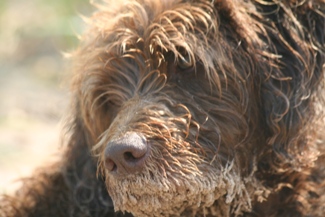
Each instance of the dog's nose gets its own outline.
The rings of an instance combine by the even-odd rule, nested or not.
[[[108,171],[111,172],[122,175],[130,174],[141,171],[143,169],[145,162],[148,157],[148,148],[146,140],[142,135],[134,132],[130,132],[132,133],[128,133],[121,137],[108,143],[108,144],[105,150],[105,166]]]

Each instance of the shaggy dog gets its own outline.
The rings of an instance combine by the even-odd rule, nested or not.
[[[50,217],[96,217],[125,215],[136,216],[281,216],[285,217],[314,216],[325,217],[325,172],[324,105],[325,17],[325,0],[252,0],[248,1],[228,0],[131,0],[108,2],[98,5],[99,11],[88,20],[90,27],[82,39],[81,44],[74,54],[75,68],[72,88],[73,100],[71,116],[67,125],[67,150],[61,162],[43,169],[31,178],[27,179],[23,187],[13,196],[2,196],[0,215],[8,217]]]

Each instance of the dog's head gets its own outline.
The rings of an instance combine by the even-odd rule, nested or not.
[[[89,135],[91,148],[98,158],[100,171],[104,174],[108,191],[113,200],[116,210],[127,211],[140,216],[178,215],[185,212],[192,214],[199,212],[219,214],[226,217],[230,213],[238,214],[251,209],[251,202],[266,195],[266,191],[253,175],[259,166],[269,168],[277,160],[277,166],[292,163],[296,153],[303,151],[307,157],[300,161],[304,165],[312,162],[314,157],[306,146],[310,139],[304,136],[310,131],[308,123],[312,118],[314,111],[311,107],[313,92],[310,87],[317,82],[321,69],[316,67],[311,56],[315,53],[309,45],[295,29],[287,30],[288,38],[281,38],[280,30],[258,12],[258,7],[271,9],[270,5],[243,2],[231,3],[204,0],[192,1],[131,1],[104,6],[90,19],[91,27],[84,37],[80,49],[76,52],[78,65],[75,80],[78,109],[77,109]],[[294,39],[298,42],[292,42],[303,52],[299,53],[286,41]],[[214,203],[219,209],[210,208]],[[297,89],[298,85],[303,85],[303,89]],[[307,75],[299,75],[300,71]],[[284,62],[290,59],[292,63]]]

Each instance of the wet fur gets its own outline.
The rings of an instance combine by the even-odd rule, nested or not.
[[[142,0],[98,5],[99,10],[88,20],[90,27],[74,54],[75,68],[72,90],[74,97],[65,140],[68,144],[62,161],[40,170],[33,177],[25,180],[24,185],[14,196],[2,195],[0,206],[0,215],[9,217],[28,216],[114,216],[114,209],[140,216],[205,216],[325,216],[324,128],[325,124],[324,111],[325,15],[325,2],[321,0],[296,1],[292,0],[276,1],[166,1]],[[104,158],[103,154],[106,143],[128,132],[137,132],[145,136],[151,149],[151,155],[144,171],[121,179],[111,177],[103,165]],[[184,58],[193,63],[192,67],[185,68],[181,65]]]

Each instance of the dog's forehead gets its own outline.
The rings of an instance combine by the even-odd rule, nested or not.
[[[97,34],[97,38],[102,38],[111,45],[118,44],[124,49],[143,41],[152,52],[157,46],[164,50],[173,50],[177,47],[185,47],[189,45],[193,46],[197,43],[192,43],[194,39],[196,40],[200,39],[205,40],[204,34],[199,37],[200,33],[205,33],[206,36],[209,31],[214,29],[216,25],[215,19],[212,18],[213,6],[208,0],[190,4],[183,1],[173,1],[169,0],[161,1],[152,1],[143,0],[139,1],[127,1],[120,3],[112,9],[106,7],[92,17],[92,23],[96,30]],[[196,34],[194,38],[193,34]]]
[[[245,25],[249,25],[251,27],[235,28],[239,24],[235,22],[235,14],[227,15],[230,9],[224,6],[208,0],[188,1],[158,1],[140,0],[138,1],[124,1],[112,6],[109,4],[100,8],[99,12],[93,15],[90,21],[90,27],[80,51],[87,62],[82,70],[86,72],[83,79],[86,83],[96,81],[103,85],[103,79],[98,77],[94,72],[105,70],[106,81],[123,80],[126,75],[129,80],[138,81],[153,70],[162,71],[168,71],[167,67],[176,65],[187,57],[200,67],[200,73],[203,77],[208,79],[209,86],[217,87],[219,93],[226,85],[228,80],[241,80],[249,74],[250,66],[243,62],[252,62],[251,57],[243,54],[240,41],[245,39],[247,47],[248,40],[260,37],[247,34],[243,31],[249,29],[253,32],[258,32],[248,19]],[[232,12],[237,14],[242,20],[246,13],[233,7]],[[237,59],[230,63],[228,59]],[[227,23],[230,19],[234,19],[231,23]],[[253,45],[250,49],[255,49]],[[166,68],[158,68],[161,66]]]
[[[95,41],[99,49],[104,49],[104,52],[116,55],[123,55],[126,51],[143,52],[147,57],[155,53],[155,59],[165,53],[170,52],[179,55],[179,48],[197,58],[206,62],[205,65],[211,65],[211,56],[217,55],[219,59],[213,58],[214,60],[223,61],[228,55],[224,53],[239,48],[242,39],[249,43],[259,44],[263,43],[258,35],[262,30],[256,25],[256,21],[246,11],[237,9],[232,4],[220,3],[216,6],[216,2],[208,0],[192,1],[174,1],[170,0],[158,1],[140,0],[138,1],[120,1],[114,5],[112,0],[108,6],[102,6],[100,11],[91,18],[91,28],[87,36],[92,35],[91,41]],[[250,13],[254,13],[254,6],[251,2],[246,8]],[[243,3],[237,3],[242,6]],[[235,21],[239,23],[230,23]],[[229,25],[224,22],[230,22]]]

